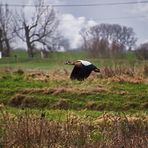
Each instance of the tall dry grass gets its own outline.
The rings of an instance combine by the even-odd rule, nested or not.
[[[148,65],[145,64],[140,67],[132,66],[121,65],[117,65],[119,66],[113,65],[109,67],[101,67],[101,73],[94,73],[94,72],[90,75],[89,79],[95,79],[99,78],[104,79],[108,79],[108,78],[114,81],[121,81],[135,83],[148,83]],[[46,82],[50,80],[65,80],[69,79],[70,73],[71,72],[65,69],[57,69],[59,70],[45,72],[33,71],[27,71],[25,72],[25,76],[27,79],[31,79],[35,80],[44,81]]]
[[[8,147],[19,148],[78,148],[136,148],[147,148],[148,142],[148,121],[146,116],[140,117],[128,117],[124,115],[105,114],[93,120],[89,117],[81,118],[77,116],[73,113],[68,113],[66,116],[66,120],[62,121],[54,120],[49,120],[43,112],[40,116],[31,115],[25,111],[23,115],[13,116],[1,110],[0,121],[0,146],[4,148],[10,148]]]

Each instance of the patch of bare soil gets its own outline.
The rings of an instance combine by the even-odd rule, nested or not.
[[[32,107],[35,102],[36,102],[34,97],[29,96],[21,94],[16,94],[15,96],[11,97],[8,104],[11,106],[16,107]]]
[[[68,109],[69,108],[69,104],[67,100],[62,99],[58,101],[52,105],[52,108],[57,109]]]

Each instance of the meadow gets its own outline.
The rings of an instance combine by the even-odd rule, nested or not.
[[[0,117],[1,121],[0,136],[0,145],[7,147],[120,147],[139,147],[139,145],[144,148],[148,143],[148,89],[148,61],[138,61],[134,55],[130,54],[126,57],[116,59],[114,58],[93,58],[87,55],[87,53],[81,51],[77,52],[51,53],[47,59],[41,59],[38,54],[32,59],[28,59],[24,51],[15,51],[10,58],[0,59]],[[76,60],[78,59],[84,59],[92,62],[102,70],[100,74],[92,73],[90,77],[84,81],[72,81],[68,78],[73,67],[63,64],[67,60]]]

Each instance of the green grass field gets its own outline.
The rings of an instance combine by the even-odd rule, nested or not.
[[[39,53],[36,53],[33,59],[29,59],[27,56],[27,55],[26,51],[23,51],[17,50],[12,52],[11,57],[7,58],[0,59],[0,66],[1,68],[6,67],[18,68],[27,69],[47,69],[49,70],[53,68],[53,69],[57,69],[59,68],[61,69],[66,67],[63,63],[67,60],[76,60],[81,59],[88,60],[100,67],[107,66],[125,65],[128,66],[141,66],[146,63],[147,65],[147,61],[138,61],[133,53],[130,53],[125,56],[121,58],[96,58],[90,57],[88,53],[83,51],[69,51],[62,53],[64,52],[56,52],[50,53],[48,58],[46,59],[41,59]],[[18,57],[16,58],[15,59],[15,54]]]
[[[27,76],[9,73],[1,76],[0,81],[1,81],[0,86],[1,87],[0,94],[0,103],[4,103],[6,105],[17,107],[21,106],[34,108],[59,109],[68,109],[77,110],[86,109],[102,111],[133,111],[131,110],[140,111],[146,111],[147,107],[148,85],[146,84],[134,84],[127,82],[112,82],[108,80],[103,80],[98,78],[93,80],[89,79],[83,82],[71,81],[67,77],[63,80],[44,80],[46,81],[34,80],[28,79]]]
[[[144,74],[142,78],[143,73],[142,68],[148,62],[144,61],[139,61],[134,58],[130,57],[126,59],[93,59],[88,56],[85,52],[77,52],[55,53],[51,53],[48,59],[40,59],[38,54],[34,59],[28,59],[26,53],[23,51],[14,51],[17,53],[13,53],[11,58],[5,58],[0,60],[0,67],[1,71],[0,78],[0,102],[9,107],[13,107],[20,108],[22,107],[41,110],[42,109],[61,109],[78,111],[82,110],[103,112],[106,111],[111,111],[115,112],[119,111],[130,112],[147,112],[148,102],[148,88],[147,79]],[[64,60],[69,60],[83,59],[87,59],[91,61],[95,64],[102,69],[102,73],[97,75],[93,73],[87,80],[81,82],[77,81],[72,81],[68,78],[73,67],[64,65]],[[126,70],[127,76],[122,77],[122,73]],[[18,58],[16,61],[14,58],[13,54],[16,54]],[[105,71],[105,67],[111,67],[112,69]],[[134,70],[132,73],[132,77],[129,73]],[[109,75],[115,73],[113,77]]]
[[[54,53],[51,54],[48,59],[41,59],[38,54],[32,59],[28,59],[26,53],[23,51],[15,51],[10,58],[6,58],[0,59],[0,147],[49,147],[53,148],[58,147],[111,147],[115,148],[120,146],[123,147],[145,147],[147,142],[148,116],[148,61],[140,61],[136,59],[134,55],[129,55],[121,59],[107,59],[91,58],[84,52],[76,52]],[[78,59],[86,59],[96,65],[101,69],[101,73],[97,74],[92,72],[90,77],[84,81],[71,81],[69,78],[71,71],[73,67],[63,64],[67,60],[76,60]],[[18,55],[16,60],[13,55]]]

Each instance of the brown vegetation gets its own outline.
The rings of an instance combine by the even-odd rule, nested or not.
[[[139,83],[148,83],[148,79],[147,75],[148,75],[147,65],[142,66],[144,67],[139,68],[133,67],[121,66],[103,67],[101,69],[101,73],[99,74],[92,73],[90,77],[87,79],[92,80],[100,78],[103,79],[108,79],[108,78],[113,81],[122,82]],[[31,71],[25,72],[25,76],[27,79],[31,79],[35,80],[42,81],[46,82],[50,80],[65,80],[69,79],[69,77],[70,73],[66,70],[65,69],[63,70],[58,70],[47,72]],[[104,91],[106,91],[105,89]]]
[[[35,106],[35,104],[36,102],[34,97],[29,96],[21,94],[17,94],[11,98],[10,99],[8,104],[11,106],[16,107],[31,107]]]
[[[72,93],[73,92],[80,94],[91,94],[99,92],[108,92],[109,90],[103,86],[98,86],[95,88],[88,88],[90,89],[86,88],[78,88],[74,86],[72,87],[65,87],[49,88],[27,88],[21,91],[20,93],[25,94],[40,93],[47,94],[51,94],[56,95],[61,93],[70,92]]]
[[[45,117],[45,113],[42,113],[40,117],[33,115],[31,115],[26,112],[22,114],[15,117],[5,112],[1,108],[0,133],[1,131],[0,144],[3,148],[8,147],[27,147],[31,148],[36,147],[44,148],[49,147],[53,148],[58,147],[56,148],[62,147],[66,148],[71,147],[71,148],[80,147],[91,148],[95,147],[102,148],[104,147],[109,148],[117,148],[121,147],[128,148],[146,148],[148,141],[148,120],[147,116],[137,117],[130,117],[123,115],[104,114],[96,119],[95,120],[88,117],[82,118],[78,117],[73,113],[68,113],[66,116],[66,120],[63,121],[49,120]]]
[[[121,66],[123,67],[118,66],[120,67],[107,67],[103,68],[101,72],[101,76],[99,77],[107,79],[109,78],[109,80],[117,82],[122,82],[137,83],[148,83],[147,71],[147,67],[145,64],[145,66],[139,69],[129,67]]]
[[[61,99],[60,100],[52,105],[52,108],[57,109],[68,109],[69,108],[69,104],[67,100]]]

